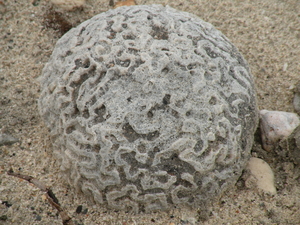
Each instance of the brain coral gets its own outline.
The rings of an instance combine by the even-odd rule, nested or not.
[[[188,205],[202,208],[220,196],[222,192],[235,183],[244,168],[249,157],[258,118],[253,80],[246,62],[233,44],[210,24],[205,22],[193,15],[158,5],[121,7],[98,15],[84,22],[64,35],[57,43],[49,62],[45,66],[41,80],[42,89],[39,104],[40,112],[50,130],[54,146],[61,163],[61,169],[65,171],[72,186],[102,205],[121,210],[131,210],[135,212],[149,212],[169,208],[173,205]]]

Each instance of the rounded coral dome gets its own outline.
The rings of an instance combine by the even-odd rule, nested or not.
[[[203,208],[212,202],[237,181],[249,158],[258,117],[253,79],[246,61],[230,41],[210,24],[203,21],[194,15],[158,5],[147,6],[143,5],[117,8],[95,16],[65,34],[57,43],[49,62],[45,66],[41,79],[41,95],[39,101],[40,114],[49,128],[57,156],[60,160],[62,170],[66,173],[71,185],[98,203],[119,210],[131,210],[135,212],[148,212],[167,209],[175,205],[186,205]]]

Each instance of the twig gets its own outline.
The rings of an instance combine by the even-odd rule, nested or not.
[[[25,180],[34,185],[38,188],[43,192],[45,192],[45,194],[46,198],[51,205],[57,210],[62,219],[63,225],[74,225],[74,224],[70,216],[63,210],[54,194],[51,189],[46,186],[37,179],[31,176],[24,175],[22,174],[16,173],[11,169],[6,173],[11,176],[12,176]]]

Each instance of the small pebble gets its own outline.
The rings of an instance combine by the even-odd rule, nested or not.
[[[39,215],[36,215],[35,221],[36,220],[37,221],[41,221],[42,219],[43,218]]]
[[[31,145],[32,141],[33,140],[29,138],[28,140],[27,138],[27,144],[30,145]]]
[[[288,63],[284,63],[283,65],[283,69],[282,69],[284,72],[287,71],[288,65]]]
[[[284,157],[288,156],[294,163],[300,165],[300,126],[299,126],[291,133],[293,134],[289,135],[286,139],[281,140],[279,144],[280,148],[276,149],[277,150],[276,153]]]
[[[262,141],[263,148],[268,151],[274,150],[275,147],[279,140],[280,140],[289,136],[293,131],[300,123],[300,121],[298,115],[294,113],[291,113],[279,111],[275,111],[261,110],[260,113],[260,125]]]
[[[10,135],[4,134],[0,134],[0,146],[7,145],[11,145],[19,141],[18,139]]]
[[[263,160],[258,158],[252,157],[249,161],[247,167],[248,170],[250,171],[251,175],[247,178],[246,183],[255,180],[257,188],[261,189],[265,192],[272,194],[276,194],[276,189],[274,185],[274,175],[272,170],[270,166]]]
[[[76,209],[76,213],[78,213],[78,214],[82,212],[82,207],[83,209],[82,205],[79,205]]]

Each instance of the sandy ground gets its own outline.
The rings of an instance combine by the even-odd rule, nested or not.
[[[36,177],[51,187],[62,205],[74,220],[76,224],[164,224],[169,225],[182,224],[300,224],[300,190],[299,167],[288,161],[282,159],[275,154],[263,151],[258,140],[253,149],[253,155],[262,158],[269,163],[275,173],[277,193],[274,197],[252,188],[248,188],[243,185],[243,180],[239,181],[235,187],[224,195],[212,208],[210,219],[203,223],[199,221],[200,210],[195,209],[175,208],[168,212],[139,215],[134,215],[111,211],[88,203],[83,196],[79,195],[62,179],[58,170],[58,165],[53,157],[47,131],[39,116],[37,108],[37,100],[39,96],[39,84],[37,80],[45,63],[47,62],[57,40],[66,30],[95,15],[111,8],[108,0],[88,0],[83,8],[67,13],[52,7],[49,2],[42,0],[33,0],[11,1],[1,0],[0,5],[0,133],[9,133],[21,141],[13,145],[0,147],[0,214],[0,224],[63,224],[57,213],[43,198],[40,191],[26,182],[6,175],[6,171],[11,168],[15,171]],[[296,0],[245,0],[241,1],[231,0],[171,0],[158,1],[137,0],[137,4],[168,4],[177,9],[194,13],[220,30],[238,47],[249,63],[256,82],[258,102],[260,109],[279,110],[292,112],[293,87],[300,79],[300,2]],[[79,205],[83,205],[83,212],[79,213],[74,212]]]

